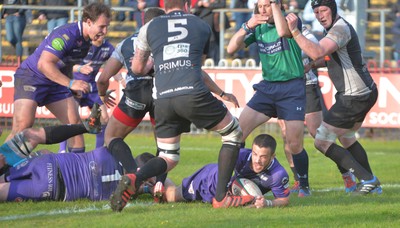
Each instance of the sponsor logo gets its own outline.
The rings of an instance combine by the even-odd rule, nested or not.
[[[159,65],[159,70],[160,72],[164,71],[175,70],[179,70],[181,68],[187,68],[192,67],[192,64],[190,60],[176,60],[178,61],[171,62],[167,62]]]
[[[46,165],[48,185],[48,192],[52,192],[53,191],[54,179],[53,164],[51,163],[47,163]]]
[[[176,44],[171,44],[164,46],[163,53],[163,59],[164,61],[177,58],[186,57],[186,58],[189,57],[190,48],[190,44],[188,43],[174,43]]]
[[[50,198],[50,192],[43,192],[42,194],[42,198]]]
[[[135,101],[126,97],[125,104],[130,107],[136,110],[144,110],[146,107],[146,105]]]
[[[63,39],[59,38],[56,38],[52,40],[51,45],[55,50],[60,51],[65,47],[65,44]]]
[[[24,91],[29,92],[35,92],[37,88],[33,86],[25,85],[24,87],[23,85]]]
[[[287,177],[283,177],[285,178],[282,178],[281,182],[284,187],[285,188],[289,188],[289,181]]]
[[[68,35],[64,34],[61,36],[67,41],[70,39]]]

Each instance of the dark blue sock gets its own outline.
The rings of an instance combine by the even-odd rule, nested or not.
[[[300,186],[303,187],[308,187],[309,185],[308,178],[309,160],[307,152],[306,152],[304,148],[299,154],[294,154],[292,155],[293,159],[293,162],[297,172],[299,178]]]

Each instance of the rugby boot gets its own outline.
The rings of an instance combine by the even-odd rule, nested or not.
[[[343,174],[342,173],[342,178],[344,182],[345,188],[345,192],[348,193],[353,192],[355,191],[357,187],[356,178],[351,172],[347,172]]]
[[[100,131],[101,133],[101,121],[100,123],[101,112],[100,105],[97,103],[95,103],[92,108],[89,116],[83,123],[88,132],[89,133],[94,134],[98,134]]]
[[[135,195],[136,191],[135,183],[136,179],[136,175],[134,174],[128,174],[123,176],[119,182],[115,191],[111,194],[110,201],[110,205],[112,210],[118,212],[122,211],[131,197]]]
[[[228,194],[227,193],[223,200],[219,202],[214,198],[213,197],[212,204],[213,208],[222,208],[237,207],[244,206],[255,202],[255,197],[251,195],[239,196],[235,196]]]

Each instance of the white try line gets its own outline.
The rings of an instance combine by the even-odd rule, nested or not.
[[[95,211],[101,211],[108,210],[112,213],[110,206],[107,204],[104,205],[99,207],[93,206],[89,206],[85,208],[78,208],[78,207],[62,209],[58,210],[47,211],[37,212],[29,214],[17,215],[4,216],[0,217],[0,221],[9,221],[13,220],[26,219],[43,216],[50,216],[57,215],[70,214],[83,213]],[[134,206],[149,206],[155,204],[152,202],[142,202],[138,203],[134,202],[136,203],[129,203],[124,207],[127,208]]]
[[[77,207],[57,210],[37,212],[29,214],[17,215],[4,216],[0,217],[0,221],[9,221],[22,219],[26,219],[43,216],[48,216],[68,214],[87,213],[85,212],[100,211],[109,210],[111,213],[111,209],[108,203],[104,205],[99,207],[93,206],[89,206],[85,208],[79,208]],[[124,207],[127,208],[134,206],[149,206],[155,204],[152,202],[137,202],[133,203],[129,203]],[[317,189],[311,191],[318,192],[342,191],[344,191],[343,187],[332,187],[334,188]],[[388,188],[400,188],[400,184],[384,184],[386,185],[382,185],[382,187],[383,191]]]

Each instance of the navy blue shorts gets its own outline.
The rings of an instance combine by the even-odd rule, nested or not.
[[[306,104],[306,92],[304,80],[303,78],[299,78],[283,82],[270,82],[263,80],[257,84],[253,85],[253,89],[256,91],[251,100],[246,104],[251,108],[270,117],[273,117],[285,120],[297,120],[304,121],[305,116]]]

